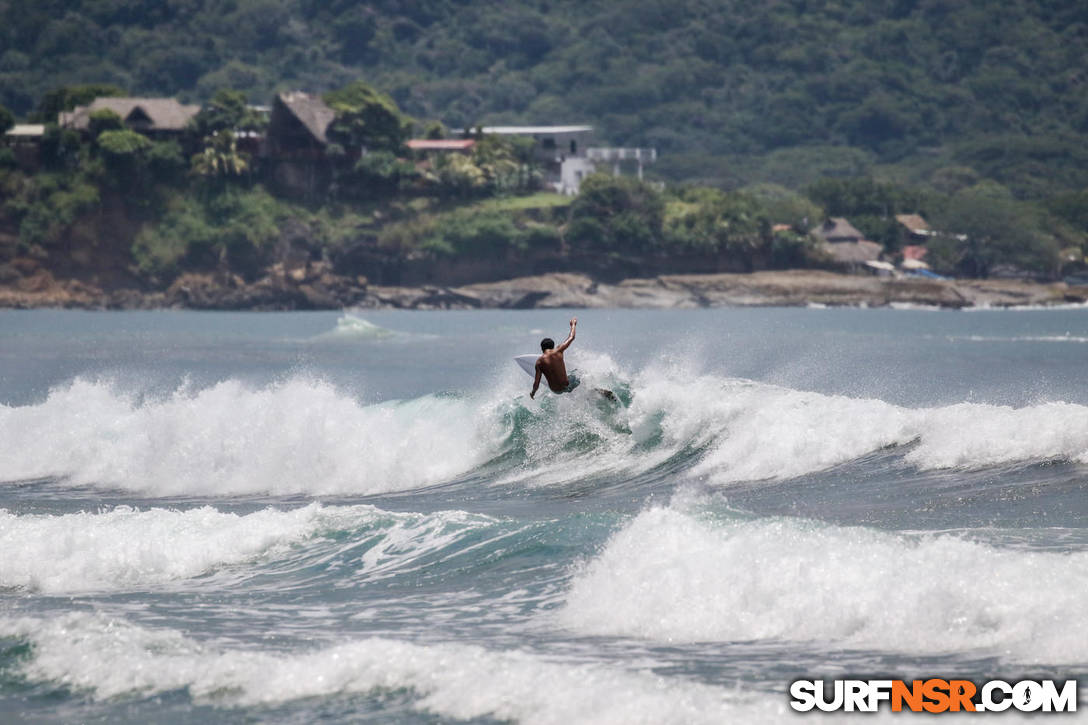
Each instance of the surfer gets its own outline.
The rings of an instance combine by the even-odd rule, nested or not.
[[[541,342],[542,355],[537,359],[535,366],[535,379],[530,397],[534,398],[540,384],[542,375],[547,380],[549,388],[556,393],[570,393],[581,383],[574,373],[568,375],[564,360],[564,351],[569,347],[576,337],[577,318],[571,318],[570,323],[570,331],[566,340],[557,347],[551,338],[544,338]]]

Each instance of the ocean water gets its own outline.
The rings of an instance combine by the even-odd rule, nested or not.
[[[286,313],[0,311],[0,722],[343,722],[706,723],[795,721],[786,693],[792,680],[848,677],[1088,679],[1088,308],[1053,310],[795,309]],[[579,336],[566,357],[585,382],[573,395],[528,397],[531,381],[510,359],[535,349],[541,336],[564,337],[570,313],[579,315]],[[616,403],[593,393],[594,386],[616,391]]]

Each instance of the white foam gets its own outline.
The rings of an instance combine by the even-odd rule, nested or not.
[[[427,396],[408,401],[366,405],[322,382],[299,378],[255,390],[233,380],[199,391],[183,389],[163,398],[142,399],[104,384],[79,380],[53,391],[42,404],[0,408],[0,482],[60,475],[76,484],[116,487],[157,495],[312,494],[369,494],[406,490],[450,481],[501,455],[517,420],[524,465],[491,472],[492,481],[552,486],[599,475],[637,476],[681,454],[695,453],[690,470],[716,484],[790,478],[848,462],[887,446],[914,444],[905,459],[921,469],[976,468],[1020,462],[1055,460],[1088,462],[1088,406],[1052,402],[1020,408],[972,404],[923,409],[904,408],[877,400],[822,394],[653,366],[635,374],[616,373],[617,366],[606,357],[583,353],[577,360],[584,384],[572,394],[530,402],[513,367],[499,384],[475,398]],[[635,396],[628,408],[608,407],[592,389],[613,386],[626,378]]]
[[[315,339],[320,340],[352,340],[386,338],[393,337],[399,333],[371,322],[364,318],[350,312],[344,314],[339,317],[333,330],[318,335]]]
[[[1088,407],[1065,403],[1047,403],[1023,408],[973,404],[961,404],[919,413],[920,420],[915,424],[921,444],[907,455],[907,460],[922,469],[945,468],[978,468],[1023,461],[1056,459],[1088,462]]]
[[[909,442],[919,434],[914,413],[880,401],[817,394],[764,385],[735,385],[714,390],[713,381],[701,381],[685,394],[691,397],[685,405],[696,406],[701,399],[718,409],[711,422],[691,421],[702,426],[717,424],[722,427],[709,451],[695,470],[718,483],[797,476],[851,460],[888,445]]]
[[[938,305],[934,305],[921,303],[903,302],[891,302],[887,305],[890,309],[902,311],[925,311],[929,312],[944,311],[945,309]]]
[[[1080,302],[1078,303],[1040,304],[1028,304],[1018,305],[996,306],[986,303],[962,308],[963,311],[994,313],[1013,312],[1029,312],[1042,311],[1044,312],[1062,310],[1081,310],[1088,309],[1088,302]]]
[[[951,536],[912,538],[865,529],[822,526],[794,520],[730,522],[701,519],[671,508],[655,508],[641,513],[610,540],[602,553],[577,572],[558,617],[561,624],[582,634],[628,636],[664,642],[778,640],[801,641],[913,653],[975,652],[1021,663],[1085,663],[1088,659],[1088,553],[1064,554],[998,549]]]
[[[1015,336],[1011,337],[989,336],[973,335],[962,337],[951,337],[950,340],[965,340],[971,342],[1036,342],[1059,343],[1068,343],[1083,344],[1088,343],[1088,337],[1080,336],[1074,336],[1067,333],[1063,335],[1037,336]]]
[[[243,515],[224,513],[209,506],[185,511],[158,509],[142,511],[123,506],[107,512],[57,515],[15,515],[0,509],[0,587],[17,587],[51,594],[96,591],[131,590],[191,579],[234,565],[288,556],[293,547],[306,546],[335,532],[356,532],[364,526],[373,542],[351,565],[351,577],[380,578],[412,566],[415,559],[449,545],[470,531],[495,523],[489,517],[452,510],[430,514],[391,513],[369,506],[328,507],[314,504],[286,511],[270,508]]]
[[[1088,407],[1063,403],[1049,403],[1019,408],[980,404],[962,404],[936,408],[905,408],[876,400],[800,391],[761,383],[696,374],[671,367],[653,366],[631,377],[634,397],[629,408],[610,420],[600,417],[591,403],[564,400],[534,420],[527,434],[525,469],[509,472],[505,480],[520,480],[538,485],[568,482],[573,475],[619,474],[636,475],[657,466],[683,450],[703,450],[691,471],[716,484],[791,478],[842,464],[888,446],[914,444],[905,460],[923,470],[950,468],[972,469],[1011,463],[1059,459],[1088,462]],[[608,385],[607,371],[615,366],[605,357],[588,367],[592,384]],[[594,448],[581,454],[570,453],[571,430],[596,438]],[[609,427],[621,422],[630,433]]]
[[[692,471],[717,484],[793,477],[839,465],[888,446],[916,444],[906,455],[906,461],[923,470],[950,468],[974,469],[1019,462],[1058,460],[1088,462],[1088,406],[1063,403],[1047,403],[1019,408],[981,404],[960,404],[936,408],[907,409],[877,400],[822,394],[706,376],[687,378],[664,375],[640,381],[633,411],[666,411],[660,424],[668,446],[674,449],[686,441],[690,445],[706,445],[706,452]]]
[[[32,657],[22,665],[22,673],[31,680],[58,683],[90,694],[96,700],[186,690],[196,702],[222,707],[273,705],[304,698],[410,689],[420,698],[413,707],[451,718],[491,717],[529,723],[715,723],[732,720],[768,722],[788,718],[783,699],[751,696],[678,678],[596,664],[552,661],[523,651],[496,651],[477,646],[457,644],[417,644],[382,638],[361,639],[297,654],[223,648],[197,642],[173,630],[152,630],[102,616],[80,613],[51,620],[31,619],[0,620],[0,635],[24,637],[33,643]]]
[[[73,483],[113,486],[155,494],[340,493],[367,494],[408,489],[440,482],[471,469],[485,458],[493,443],[476,439],[476,427],[449,423],[473,419],[473,404],[457,399],[428,396],[410,401],[365,405],[321,382],[298,378],[256,390],[232,380],[198,391],[180,390],[163,399],[141,400],[105,384],[80,380],[52,391],[44,403],[20,407],[0,406],[0,481],[67,475]]]

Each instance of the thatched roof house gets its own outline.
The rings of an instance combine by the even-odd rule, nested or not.
[[[881,245],[864,239],[864,235],[844,218],[832,217],[819,226],[811,230],[811,234],[822,241],[821,249],[840,265],[856,268],[867,262],[878,260],[883,250]]]
[[[273,103],[267,135],[270,152],[276,155],[323,151],[328,144],[327,130],[335,117],[335,112],[318,96],[298,91],[279,93]]]
[[[837,217],[830,217],[823,224],[811,230],[812,234],[825,242],[831,243],[852,242],[857,242],[864,239],[864,235],[849,223],[845,218]]]
[[[855,242],[824,243],[821,248],[830,255],[834,261],[840,264],[850,266],[856,266],[866,262],[878,260],[883,250],[882,245],[866,240],[860,240]]]
[[[297,91],[278,93],[273,102],[261,156],[263,166],[275,186],[286,193],[314,197],[326,194],[332,182],[335,159],[328,154],[329,141],[328,131],[337,114],[319,96]],[[357,158],[362,149],[345,149],[347,159]]]
[[[181,104],[174,98],[161,98],[105,97],[96,99],[89,105],[76,107],[73,111],[59,113],[58,126],[84,131],[88,128],[91,116],[94,112],[105,109],[110,110],[120,116],[125,126],[131,130],[148,133],[174,134],[182,132],[191,120],[200,110],[201,106]]]
[[[931,229],[927,222],[919,214],[900,214],[895,216],[898,223],[907,229],[912,236],[919,236],[923,237],[931,235]]]

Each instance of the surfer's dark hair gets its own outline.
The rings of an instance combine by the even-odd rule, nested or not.
[[[542,351],[545,351],[550,349],[554,349],[555,345],[554,341],[550,338],[544,338],[540,344]]]

